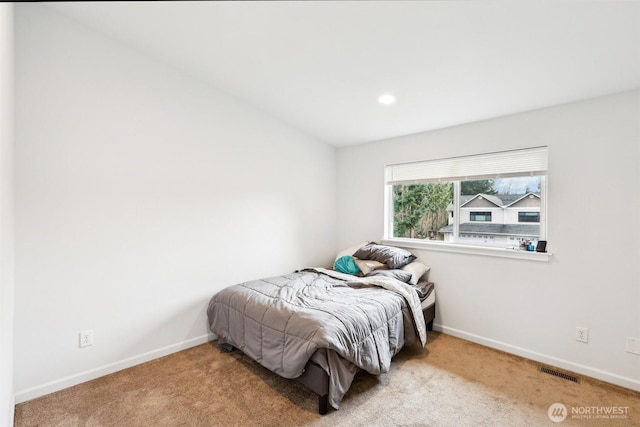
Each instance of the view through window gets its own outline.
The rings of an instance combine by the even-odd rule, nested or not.
[[[390,166],[396,170],[387,171],[387,180],[389,200],[387,217],[389,237],[530,250],[541,240],[545,239],[544,220],[546,164],[546,146],[540,156],[539,150],[519,150],[515,155],[507,151],[507,164],[514,159],[520,163],[529,156],[538,156],[542,165],[505,166],[503,161],[498,163],[497,169],[492,175],[511,175],[506,177],[492,176],[490,167],[470,179],[443,179],[440,175],[434,179],[431,175],[444,161],[428,162]],[[459,162],[461,158],[444,159],[454,165]],[[463,157],[462,162],[469,161],[470,157]],[[503,153],[492,153],[497,157]]]

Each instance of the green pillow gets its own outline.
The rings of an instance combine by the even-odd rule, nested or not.
[[[360,273],[360,270],[356,263],[354,257],[347,255],[337,258],[334,264],[333,269],[340,272],[349,274],[354,275]]]

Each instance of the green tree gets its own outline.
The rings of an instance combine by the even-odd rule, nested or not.
[[[415,232],[420,221],[426,213],[426,193],[424,185],[395,185],[393,188],[394,214],[394,237],[415,237]]]
[[[425,238],[429,236],[430,231],[435,231],[447,224],[447,215],[446,208],[453,200],[453,185],[449,183],[425,183],[427,184],[397,185],[393,187],[394,213],[394,237]]]
[[[494,188],[494,181],[490,179],[488,180],[461,181],[461,195],[466,195],[487,194],[491,195],[493,194],[497,194],[497,192]]]

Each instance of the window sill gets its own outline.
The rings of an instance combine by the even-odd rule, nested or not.
[[[405,248],[420,249],[435,251],[477,255],[517,259],[533,261],[548,262],[553,254],[546,252],[524,251],[523,250],[476,246],[450,243],[425,241],[410,239],[394,238],[392,239],[382,239],[383,244]]]

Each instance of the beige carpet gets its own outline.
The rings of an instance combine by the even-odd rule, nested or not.
[[[317,397],[294,382],[276,376],[238,353],[222,354],[215,343],[202,345],[16,406],[16,426],[295,426],[307,425],[330,426],[581,426],[640,426],[640,393],[585,378],[576,383],[540,372],[537,363],[432,331],[426,351],[406,349],[396,356],[390,373],[375,377],[364,373],[357,376],[340,409],[321,416],[317,414]],[[558,423],[552,422],[547,412],[553,403],[563,403],[568,411],[567,419]],[[616,410],[618,419],[604,414]]]

